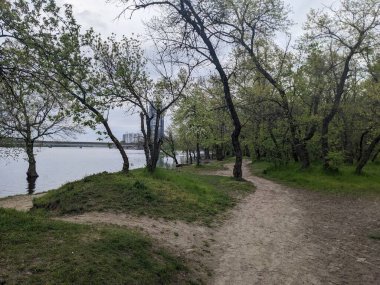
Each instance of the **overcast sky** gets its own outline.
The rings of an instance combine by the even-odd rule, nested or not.
[[[142,35],[143,40],[144,28],[143,21],[148,21],[151,16],[159,12],[156,10],[140,11],[134,14],[132,19],[125,17],[117,18],[123,8],[117,1],[95,0],[57,0],[58,4],[68,3],[72,5],[75,17],[80,25],[85,29],[91,28],[105,36],[115,33],[117,35],[135,36]],[[337,1],[331,0],[285,0],[285,2],[291,6],[293,11],[290,16],[295,23],[294,27],[291,30],[293,41],[302,34],[302,26],[306,19],[306,15],[311,8],[321,8],[325,5],[330,5]],[[116,110],[111,113],[110,118],[110,124],[116,136],[121,139],[123,133],[130,132],[139,132],[139,118],[136,116],[128,116],[121,110]],[[83,135],[78,136],[76,140],[89,141],[95,141],[98,137],[93,131],[89,130]],[[146,44],[143,48],[150,49]]]

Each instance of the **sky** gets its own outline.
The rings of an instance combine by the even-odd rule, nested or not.
[[[118,17],[123,8],[121,4],[114,0],[109,1],[105,0],[56,0],[59,5],[67,3],[73,6],[74,15],[77,21],[85,30],[91,27],[97,32],[106,37],[113,33],[119,36],[125,35],[128,36],[140,37],[144,49],[148,51],[149,47],[144,39],[144,32],[145,30],[143,22],[149,21],[151,17],[160,13],[154,9],[136,12],[132,18],[125,16]],[[303,24],[306,20],[308,11],[313,8],[318,9],[338,2],[334,0],[285,0],[285,3],[291,6],[292,12],[289,16],[295,23],[291,30],[292,40],[296,40],[302,33],[302,28]],[[127,132],[139,132],[140,127],[139,117],[136,115],[128,115],[121,109],[111,111],[109,121],[112,129],[117,138],[121,139],[123,134]],[[84,141],[96,141],[98,137],[93,130],[85,130],[85,134],[78,135],[75,140]],[[166,118],[165,127],[171,122]]]

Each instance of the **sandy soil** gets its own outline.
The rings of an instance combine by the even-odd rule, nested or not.
[[[380,284],[380,241],[367,238],[369,233],[380,230],[380,199],[338,197],[304,190],[291,189],[268,180],[250,175],[246,163],[244,169],[244,178],[254,183],[257,188],[256,192],[248,196],[228,214],[228,218],[221,226],[213,229],[185,223],[151,219],[146,217],[136,217],[124,214],[104,213],[88,213],[76,216],[67,216],[59,219],[80,223],[103,223],[132,227],[150,235],[159,243],[170,248],[179,255],[187,258],[196,272],[209,284]],[[24,211],[31,206],[31,198],[27,196],[15,196],[17,197],[0,200],[0,206],[13,207]],[[232,165],[227,165],[230,170],[218,171],[218,175],[230,175]]]
[[[33,198],[39,197],[45,193],[41,193],[43,194],[27,195],[22,195],[12,196],[0,199],[0,207],[2,208],[6,208],[15,209],[21,211],[28,211],[33,205]]]

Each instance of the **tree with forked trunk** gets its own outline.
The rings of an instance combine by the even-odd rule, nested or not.
[[[236,159],[233,171],[233,176],[237,179],[242,179],[242,151],[239,139],[242,126],[236,109],[233,100],[230,84],[230,75],[227,66],[223,66],[222,51],[220,46],[221,42],[212,26],[214,24],[209,21],[209,14],[220,12],[215,5],[214,1],[202,2],[197,2],[190,0],[168,1],[140,0],[132,1],[126,0],[121,2],[126,3],[127,7],[123,12],[143,9],[154,6],[162,8],[163,16],[152,24],[151,26],[157,33],[159,40],[165,42],[166,46],[174,49],[183,50],[188,57],[195,53],[214,66],[219,76],[219,79],[223,86],[224,98],[234,126],[234,129],[231,135],[231,139]]]

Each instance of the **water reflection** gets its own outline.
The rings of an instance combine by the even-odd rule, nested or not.
[[[27,194],[31,195],[34,194],[36,187],[36,182],[38,177],[28,177],[27,180]]]

